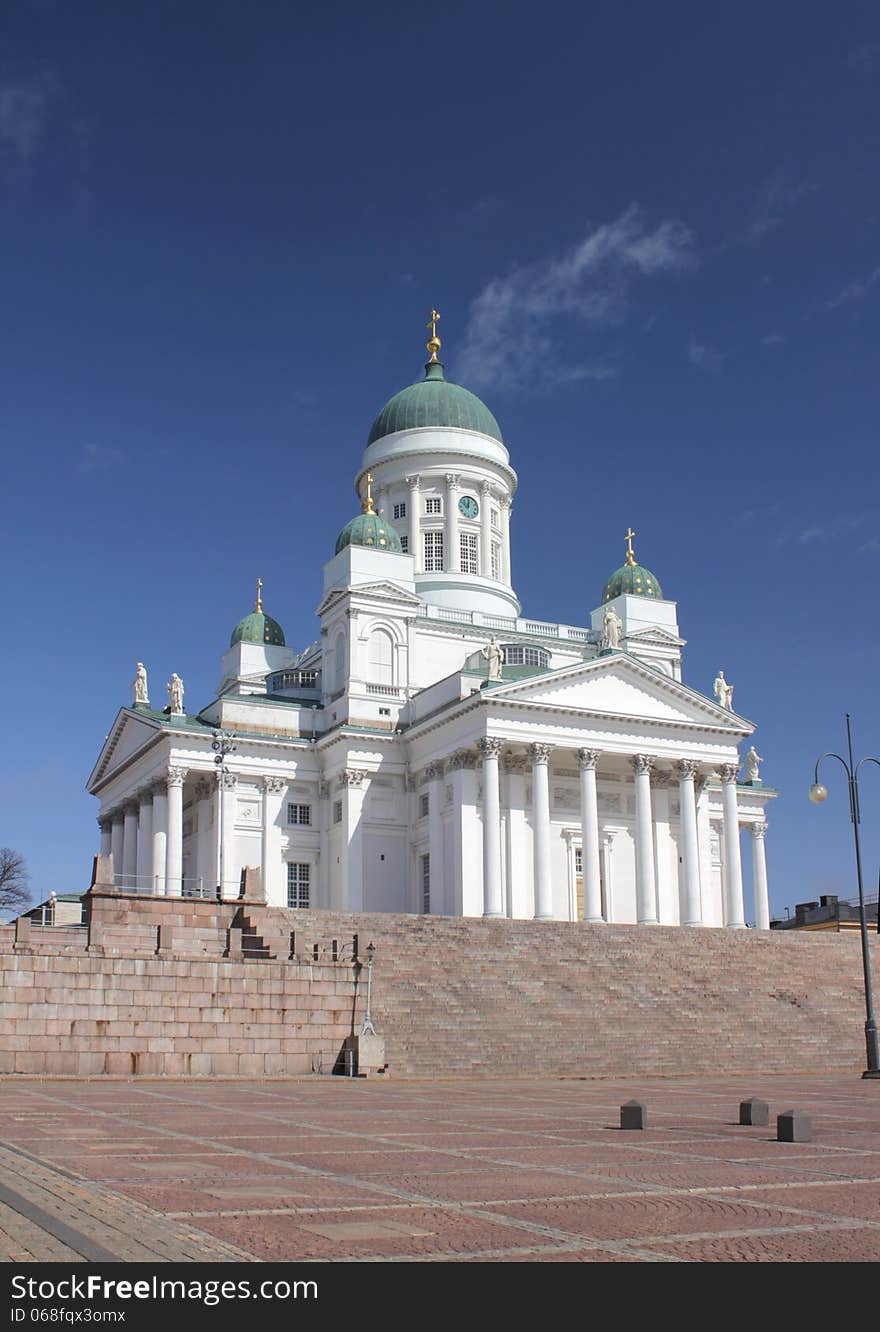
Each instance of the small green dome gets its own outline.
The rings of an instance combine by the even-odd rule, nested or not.
[[[240,621],[233,632],[230,643],[230,648],[239,642],[254,644],[266,644],[282,647],[286,646],[284,633],[279,623],[274,619],[261,611],[254,611]]]
[[[337,538],[335,550],[337,554],[347,547],[352,545],[368,547],[391,553],[402,553],[401,541],[396,529],[381,516],[373,512],[362,512],[345,525]]]
[[[623,594],[642,596],[662,599],[662,591],[659,583],[654,574],[642,565],[634,563],[626,563],[611,575],[604,587],[602,599],[603,604]]]
[[[441,362],[428,362],[424,379],[405,388],[392,397],[376,417],[368,436],[368,446],[380,439],[399,431],[428,427],[447,427],[478,432],[491,437],[503,444],[501,430],[494,416],[481,400],[465,388],[445,380]]]

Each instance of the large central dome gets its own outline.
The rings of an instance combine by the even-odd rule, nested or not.
[[[463,387],[445,380],[442,363],[428,362],[425,377],[394,395],[378,414],[369,433],[368,446],[380,439],[400,431],[434,427],[448,427],[482,433],[503,444],[502,434],[494,415],[478,397]]]

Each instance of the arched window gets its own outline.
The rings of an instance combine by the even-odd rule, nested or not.
[[[391,637],[387,630],[377,629],[371,633],[368,644],[368,680],[373,683],[389,685],[393,684],[393,645]]]

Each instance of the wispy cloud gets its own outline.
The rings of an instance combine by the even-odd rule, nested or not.
[[[826,303],[826,309],[830,311],[844,305],[862,300],[880,279],[880,266],[876,266],[870,273],[847,284],[837,295]]]
[[[727,354],[710,344],[698,342],[692,335],[688,344],[687,353],[687,358],[690,364],[701,371],[712,374],[717,373],[722,369]]]
[[[774,518],[779,514],[780,508],[779,503],[747,508],[735,516],[735,521],[749,524],[761,521],[768,521]]]
[[[630,307],[633,285],[641,279],[683,271],[696,263],[693,235],[681,221],[669,218],[648,231],[637,206],[633,205],[614,221],[596,227],[566,253],[515,268],[509,274],[491,279],[471,304],[465,336],[457,364],[461,378],[474,385],[514,386],[539,382],[559,382],[560,374],[572,379],[610,378],[614,370],[595,371],[606,362],[604,356],[571,366],[564,364],[564,323],[573,319],[593,332],[622,324]]]
[[[773,332],[762,337],[760,341],[764,347],[771,348],[784,344],[787,340],[785,336],[777,332]]]
[[[45,67],[27,76],[11,77],[0,77],[0,143],[23,163],[29,163],[37,151],[43,136],[50,111],[61,91],[60,79],[51,67]]]
[[[834,543],[850,537],[871,520],[871,515],[866,513],[859,514],[842,514],[830,515],[818,522],[802,528],[791,527],[778,535],[776,545],[783,545],[792,542],[801,545],[825,545]]]
[[[76,470],[80,473],[90,473],[106,471],[123,464],[126,460],[126,456],[123,451],[113,447],[90,444],[85,445],[76,466]]]
[[[875,535],[863,543],[858,548],[858,553],[863,554],[871,554],[880,552],[880,537]]]
[[[767,177],[758,188],[753,206],[751,219],[746,232],[746,240],[752,243],[758,243],[768,234],[782,226],[785,216],[802,200],[818,188],[816,184],[807,180],[795,180],[785,169],[779,168]]]

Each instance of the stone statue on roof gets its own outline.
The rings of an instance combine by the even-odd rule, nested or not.
[[[182,680],[176,673],[172,673],[171,681],[167,686],[170,702],[170,712],[172,716],[185,716],[183,707],[184,685]]]
[[[734,686],[725,680],[723,670],[719,670],[718,674],[714,682],[714,695],[719,705],[728,710],[733,710],[733,700]]]
[[[504,660],[504,652],[493,635],[489,642],[481,649],[481,653],[488,661],[488,680],[502,680],[502,668]]]
[[[134,704],[138,704],[149,705],[147,674],[146,670],[142,662],[137,662],[136,667],[136,674],[131,686],[134,694]]]
[[[605,611],[603,619],[603,628],[602,649],[619,649],[623,624],[622,620],[614,608],[609,604]]]

